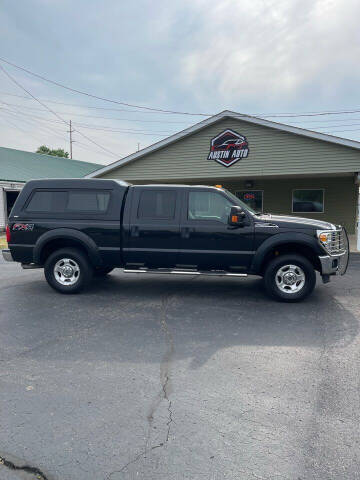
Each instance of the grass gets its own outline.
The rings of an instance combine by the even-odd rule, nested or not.
[[[3,249],[7,248],[8,247],[5,236],[0,236],[0,250]]]

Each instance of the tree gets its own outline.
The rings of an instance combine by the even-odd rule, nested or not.
[[[60,157],[69,158],[69,153],[60,148],[56,149],[52,149],[44,145],[41,145],[36,151],[36,153],[44,154],[54,156]]]

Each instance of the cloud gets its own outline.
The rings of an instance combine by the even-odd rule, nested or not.
[[[360,13],[360,3],[356,0],[342,1],[316,0],[275,1],[249,0],[235,1],[225,0],[221,2],[197,0],[195,6],[201,14],[202,24],[194,36],[192,49],[183,55],[181,80],[202,99],[211,91],[229,102],[261,98],[265,104],[284,97],[289,101],[300,94],[311,86],[321,95],[335,93],[346,75],[351,75],[355,81],[359,81],[360,67],[357,61],[360,51],[358,20]]]

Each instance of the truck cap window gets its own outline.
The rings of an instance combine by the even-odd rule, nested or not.
[[[64,207],[64,203],[66,196],[67,192],[63,191],[35,191],[26,207],[26,211],[36,213],[46,213],[50,212],[57,213],[62,212]]]
[[[110,199],[110,192],[82,190],[84,191],[77,190],[61,191],[54,190],[44,191],[39,190],[34,192],[26,208],[26,212],[39,213],[105,213],[108,207]]]
[[[77,212],[97,212],[102,213],[106,211],[109,203],[110,197],[110,192],[84,191],[69,191],[67,200],[66,211]]]
[[[140,197],[138,209],[138,218],[148,218],[157,219],[155,218],[171,219],[175,217],[176,191],[164,190],[145,190],[141,192]]]

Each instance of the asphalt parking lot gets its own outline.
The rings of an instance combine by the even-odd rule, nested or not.
[[[320,280],[313,295],[301,304],[280,304],[266,298],[259,278],[235,279],[126,275],[117,270],[105,280],[96,282],[82,295],[66,296],[53,292],[44,281],[42,270],[23,271],[17,264],[0,263],[0,458],[9,463],[0,467],[0,480],[45,478],[49,480],[192,479],[295,479],[360,479],[359,388],[360,257],[353,254],[348,274],[323,286]]]

